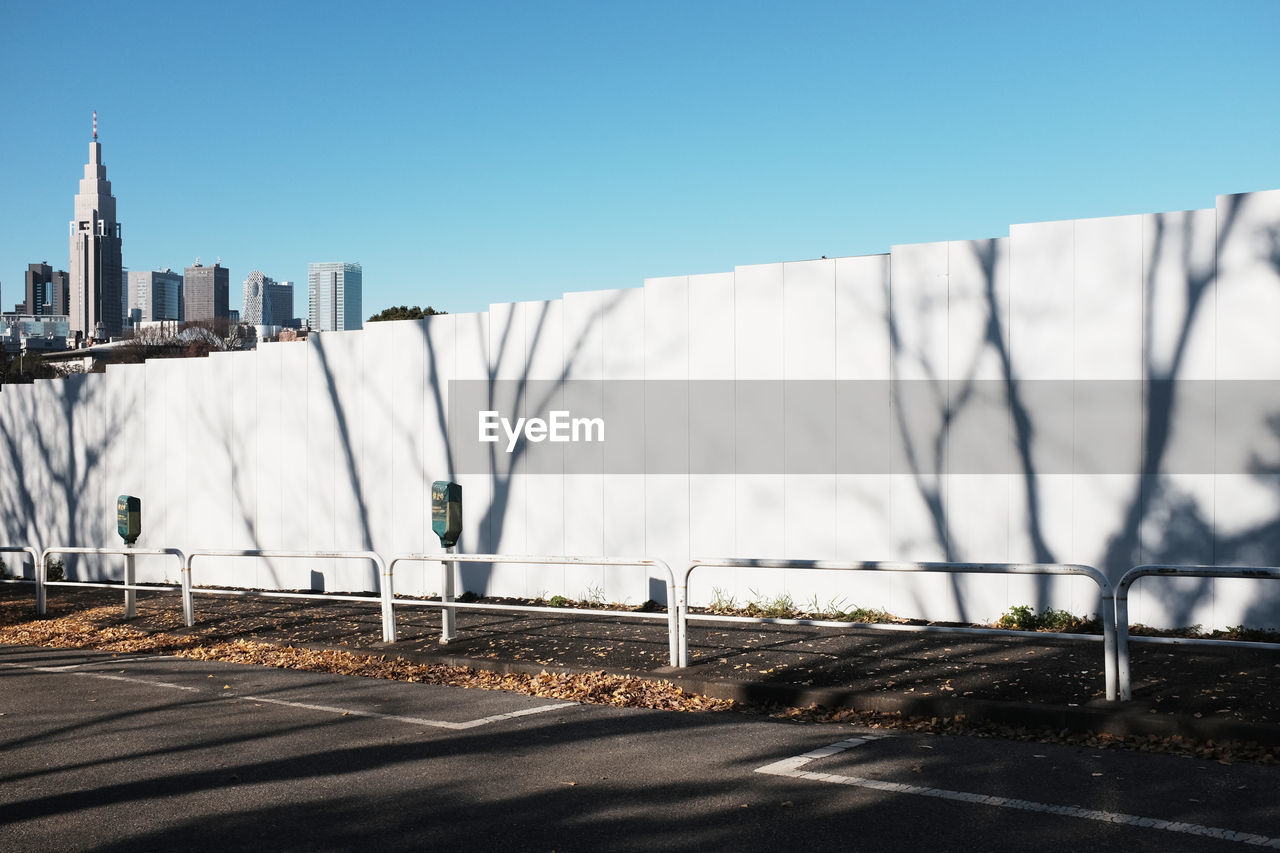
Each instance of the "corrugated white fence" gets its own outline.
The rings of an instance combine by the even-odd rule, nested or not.
[[[439,551],[428,521],[430,481],[455,478],[464,487],[464,552],[650,556],[674,564],[714,557],[1084,563],[1113,578],[1135,563],[1280,564],[1280,412],[1264,403],[1280,369],[1280,191],[1219,197],[1213,209],[1013,226],[1007,238],[892,247],[890,254],[741,267],[730,273],[650,279],[642,288],[565,294],[562,299],[491,306],[488,312],[371,325],[362,332],[326,333],[303,343],[264,344],[255,352],[111,367],[103,374],[5,388],[0,397],[0,506],[5,544],[114,546],[116,494],[143,499],[143,547]],[[449,446],[452,380],[599,382],[605,407],[613,380],[691,381],[689,395],[628,409],[619,429],[646,431],[687,423],[689,466],[659,473],[529,473],[520,463],[460,471]],[[1061,578],[848,577],[707,569],[692,598],[790,596],[798,603],[855,605],[938,619],[990,620],[1013,603],[1091,611],[1093,589]],[[1277,593],[1242,580],[1184,579],[1134,597],[1132,619],[1153,624],[1277,624]],[[640,601],[664,597],[663,584],[593,566],[506,565],[465,567],[463,586],[480,593]],[[864,382],[885,390],[882,404],[832,409],[829,421],[791,403],[783,382],[774,405],[699,395],[704,381]],[[210,583],[283,588],[376,589],[377,577],[360,565],[245,560],[220,565]],[[955,449],[976,396],[1005,413],[982,434],[1005,463],[976,468]],[[861,431],[893,437],[899,448],[879,467],[851,468],[836,456]],[[830,473],[791,473],[789,453],[829,446]],[[776,424],[747,440],[738,429],[697,427],[772,411]],[[436,573],[406,565],[396,591],[434,593]],[[934,403],[933,417],[923,417],[894,396],[904,380]],[[1075,389],[1051,406],[1053,424],[1028,399],[1044,386]],[[167,564],[139,557],[139,579],[164,580]],[[107,570],[84,559],[68,566],[84,574]],[[1106,407],[1084,389],[1109,387]],[[474,425],[453,423],[455,443]]]

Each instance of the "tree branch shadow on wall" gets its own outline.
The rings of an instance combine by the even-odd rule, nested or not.
[[[947,487],[956,452],[956,430],[971,407],[980,405],[984,381],[980,377],[982,362],[994,356],[1003,389],[1014,462],[1026,509],[1026,534],[1035,563],[1059,562],[1044,533],[1040,486],[1033,449],[1036,435],[1035,417],[1027,403],[1008,346],[1007,325],[998,284],[999,240],[969,241],[981,277],[980,300],[985,317],[982,339],[954,378],[949,363],[940,367],[931,363],[924,340],[919,348],[910,348],[901,330],[903,305],[890,299],[885,319],[890,339],[895,436],[905,470],[928,517],[933,538],[943,562],[991,561],[989,554],[967,553],[957,539]],[[947,582],[961,621],[973,621],[962,577],[949,573]],[[1048,600],[1050,577],[1040,574],[1035,576],[1037,607]],[[900,379],[905,361],[915,365],[924,378],[916,380]],[[917,304],[916,325],[928,329],[927,304]],[[916,612],[924,612],[926,604],[914,590]],[[948,322],[952,308],[947,302]]]
[[[554,379],[533,382],[537,389],[545,392],[541,399],[529,400],[531,381],[528,377],[527,353],[534,352],[542,341],[549,340],[548,319],[551,302],[536,303],[539,307],[532,330],[523,347],[517,347],[513,335],[516,314],[512,313],[500,330],[496,348],[491,338],[495,333],[492,312],[487,336],[476,336],[484,350],[480,353],[489,390],[489,405],[495,407],[494,388],[504,367],[516,364],[518,379],[514,380],[515,398],[509,401],[513,412],[544,411],[551,407],[555,395],[563,390],[592,332],[613,312],[624,297],[621,292],[604,302],[593,321],[570,343],[566,341],[562,346],[563,362]],[[528,450],[528,442],[518,442],[509,454],[495,444],[489,445],[487,478],[492,492],[478,523],[481,552],[496,553],[503,538],[512,508],[514,478],[519,475]],[[440,375],[435,344],[432,340],[428,323],[420,324],[428,352],[428,384],[435,423],[446,438],[445,478],[453,480],[459,476],[451,442],[449,413],[443,390],[449,379]],[[497,568],[494,564],[461,564],[460,571],[463,590],[487,591]],[[534,303],[522,303],[527,311]],[[526,317],[524,326],[530,328]]]
[[[3,401],[5,420],[0,430],[8,487],[0,490],[0,509],[7,544],[35,546],[39,549],[58,545],[77,546],[112,543],[95,543],[94,531],[103,528],[103,518],[114,509],[114,494],[108,502],[96,478],[107,456],[122,440],[123,415],[120,406],[98,405],[106,378],[100,374],[82,374],[54,380],[44,380],[6,392]],[[69,579],[104,578],[107,558],[61,554]],[[24,440],[35,453],[34,461],[24,450]]]
[[[1155,214],[1151,245],[1143,247],[1147,268],[1143,281],[1142,424],[1140,431],[1140,471],[1134,474],[1098,567],[1114,582],[1132,566],[1146,562],[1178,564],[1199,563],[1273,565],[1280,561],[1280,518],[1272,518],[1234,534],[1224,535],[1194,495],[1181,488],[1167,468],[1174,428],[1187,386],[1182,382],[1196,324],[1205,313],[1206,297],[1217,283],[1216,261],[1238,223],[1241,197],[1234,196],[1217,224],[1213,251],[1207,263],[1194,257],[1194,222],[1190,214]],[[985,560],[987,555],[965,552],[956,540],[952,514],[939,473],[946,471],[953,428],[973,401],[974,360],[949,387],[922,351],[910,351],[901,332],[901,305],[890,304],[887,321],[895,367],[910,358],[923,368],[935,408],[935,428],[915,432],[899,417],[895,428],[918,499],[927,510],[935,543],[946,560]],[[1035,563],[1058,563],[1061,558],[1047,540],[1041,488],[1042,474],[1036,462],[1037,410],[1029,403],[1008,346],[1007,325],[997,284],[997,240],[971,242],[983,278],[988,328],[982,345],[998,359],[1011,429],[1016,481],[1026,511],[1022,523]],[[1165,248],[1172,229],[1179,229],[1183,310],[1172,324],[1167,347],[1157,347],[1153,318]],[[1151,584],[1150,590],[1176,624],[1191,624],[1194,609],[1214,588],[1210,579],[1186,580],[1183,585]],[[1270,591],[1250,607],[1250,619],[1273,620],[1279,595]],[[1280,471],[1257,463],[1252,472],[1255,478],[1280,492]],[[1036,576],[1036,607],[1049,605],[1052,577]],[[1280,230],[1273,232],[1267,262],[1280,273]],[[951,576],[951,589],[963,618],[968,610],[958,576]],[[894,406],[901,406],[901,392],[895,379]]]

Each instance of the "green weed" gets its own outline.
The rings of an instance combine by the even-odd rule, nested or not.
[[[1065,610],[1049,608],[1037,615],[1035,609],[1028,605],[1017,605],[1010,608],[1002,614],[997,622],[998,627],[1012,629],[1061,633],[1087,630],[1096,625],[1096,620],[1079,617]]]

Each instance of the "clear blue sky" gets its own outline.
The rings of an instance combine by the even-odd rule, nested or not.
[[[558,297],[564,291],[637,286],[648,276],[724,271],[735,265],[887,251],[892,244],[1003,235],[1013,222],[1209,207],[1218,193],[1280,188],[1280,1],[1068,3],[550,2],[358,3],[273,0],[209,3],[0,0],[0,279],[6,311],[19,299],[26,263],[68,264],[67,228],[97,109],[105,162],[119,205],[126,267],[175,269],[220,257],[232,272],[232,307],[249,270],[300,283],[295,310],[304,317],[306,263],[337,260],[363,263],[365,315],[392,304],[428,304],[455,312],[485,309],[490,302]]]

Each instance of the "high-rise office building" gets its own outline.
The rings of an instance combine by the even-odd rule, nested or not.
[[[274,285],[266,291],[264,298],[264,313],[271,317],[270,323],[274,325],[286,326],[295,325],[296,316],[294,312],[294,283],[290,281],[283,281]]]
[[[210,321],[229,318],[229,270],[217,263],[212,266],[202,266],[197,259],[196,265],[184,269],[183,282],[183,298],[185,315],[184,319],[188,322]]]
[[[53,270],[47,263],[29,264],[25,279],[25,301],[22,306],[25,313],[33,315],[69,315],[68,272],[60,270]]]
[[[257,325],[265,323],[264,318],[263,291],[266,285],[274,280],[255,269],[248,276],[243,283],[241,315],[246,323]]]
[[[182,321],[184,317],[183,302],[183,276],[167,268],[159,271],[133,271],[129,273],[129,307],[140,312],[139,316],[142,321],[152,321],[165,320]]]
[[[278,282],[256,270],[249,274],[243,284],[243,304],[241,312],[241,321],[248,324],[259,325],[288,325],[293,317],[293,282]]]
[[[34,315],[41,313],[40,309],[44,300],[44,293],[51,281],[53,271],[51,266],[44,262],[29,264],[25,277],[25,301],[21,303],[22,313]]]
[[[337,330],[356,330],[362,328],[362,268],[360,264],[339,263],[312,263],[308,265],[309,323],[311,328],[318,331]]]
[[[94,337],[115,337],[121,332],[120,290],[122,278],[121,227],[116,218],[116,204],[101,156],[101,147],[97,137],[97,121],[95,112],[93,137],[89,155],[75,200],[75,217],[70,223],[69,306],[70,330]]]

